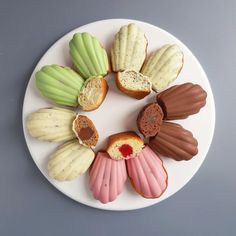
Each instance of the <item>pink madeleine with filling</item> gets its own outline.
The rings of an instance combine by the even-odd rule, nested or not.
[[[111,159],[107,152],[98,152],[89,173],[90,177],[89,184],[91,192],[92,191],[94,198],[102,202],[103,203],[107,203],[115,200],[118,195],[122,192],[124,184],[127,178],[127,174],[125,162],[124,160],[115,160]]]
[[[135,190],[145,198],[157,198],[161,196],[166,189],[168,184],[168,176],[161,159],[152,151],[150,147],[146,145],[144,149],[140,153],[139,155],[134,158],[126,160],[128,172],[130,178],[133,186]]]

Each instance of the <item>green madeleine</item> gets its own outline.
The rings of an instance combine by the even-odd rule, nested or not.
[[[97,38],[96,38],[92,36],[88,33],[75,33],[69,44],[70,48],[70,54],[74,65],[76,69],[83,78],[86,79],[93,76],[103,76],[107,74],[109,69],[108,59],[107,54],[105,50],[101,45]]]
[[[84,81],[82,77],[70,68],[57,65],[48,65],[41,68],[35,75],[36,79],[36,87],[40,90],[41,94],[50,100],[57,104],[64,105],[72,106],[74,107],[78,106],[78,97],[81,89],[84,83]]]

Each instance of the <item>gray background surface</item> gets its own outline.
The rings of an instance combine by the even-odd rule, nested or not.
[[[99,235],[136,235],[236,235],[236,191],[235,124],[236,114],[235,110],[236,68],[236,1],[197,1],[117,0],[107,0],[37,1],[28,0],[16,1],[6,1],[0,0],[0,174],[0,235]],[[203,66],[209,78],[214,94],[216,105],[216,128],[212,146],[204,163],[196,175],[183,189],[173,196],[157,205],[139,210],[127,212],[113,212],[97,210],[77,203],[57,191],[43,176],[36,167],[31,158],[26,146],[22,131],[21,114],[24,92],[32,71],[40,58],[53,42],[70,30],[87,23],[107,18],[131,18],[145,21],[158,26],[172,33],[186,44],[198,58]]]

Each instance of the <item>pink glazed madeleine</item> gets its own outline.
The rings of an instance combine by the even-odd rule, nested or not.
[[[115,160],[111,159],[107,152],[98,152],[89,173],[90,177],[89,184],[90,190],[92,191],[94,198],[98,200],[104,204],[115,200],[118,195],[122,192],[124,184],[127,178],[127,174],[125,162],[124,160]]]
[[[126,160],[128,172],[130,179],[135,190],[141,195],[146,198],[157,198],[161,196],[166,189],[168,184],[168,176],[161,159],[151,150],[149,146],[146,145],[144,149],[140,153],[137,157],[130,159]]]

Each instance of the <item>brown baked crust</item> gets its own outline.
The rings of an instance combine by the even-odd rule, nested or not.
[[[125,140],[130,139],[137,140],[135,141],[140,142],[141,145],[144,145],[144,143],[142,139],[134,132],[132,131],[126,131],[128,132],[123,132],[111,135],[110,137],[109,135],[108,142],[106,150],[116,142],[120,140]]]
[[[143,98],[149,94],[151,93],[151,89],[150,91],[139,90],[133,91],[135,90],[130,90],[124,87],[120,82],[120,76],[122,72],[118,72],[116,76],[116,84],[119,90],[124,93],[128,95],[129,96],[130,96],[139,100]]]
[[[89,147],[95,147],[98,141],[99,137],[98,131],[92,121],[86,116],[80,115],[78,114],[72,124],[72,129],[79,140],[81,144],[82,144]]]
[[[101,78],[101,87],[102,99],[95,105],[97,106],[91,109],[87,108],[81,106],[81,107],[83,111],[87,111],[87,112],[96,110],[103,102],[107,94],[109,88],[106,80],[107,79]]]

